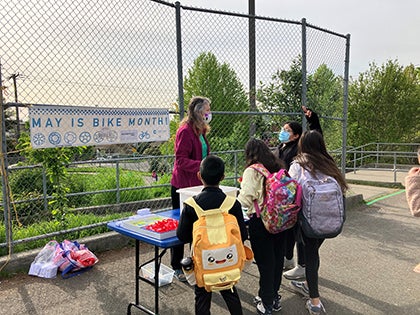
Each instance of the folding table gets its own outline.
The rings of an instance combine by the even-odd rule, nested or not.
[[[130,303],[127,308],[127,314],[131,314],[131,307],[135,307],[148,314],[159,314],[159,272],[161,261],[161,259],[166,252],[168,248],[183,244],[176,236],[161,240],[147,236],[128,229],[120,224],[121,221],[114,221],[107,224],[108,228],[128,237],[135,239],[135,276],[136,280],[135,287],[135,303]],[[139,283],[142,281],[150,283],[147,279],[141,277],[140,273],[141,267],[154,260],[155,266],[154,267],[155,273],[154,281],[155,299],[155,310],[153,311],[140,304],[140,293],[139,291],[140,287]],[[154,258],[140,265],[140,241],[154,246]],[[174,210],[170,210],[154,213],[154,214],[179,220],[180,214],[179,208]],[[160,249],[164,249],[160,252],[159,254]]]

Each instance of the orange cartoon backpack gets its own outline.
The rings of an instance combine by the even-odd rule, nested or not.
[[[191,247],[196,283],[199,287],[204,287],[208,292],[224,290],[232,288],[239,280],[246,260],[252,260],[253,254],[251,249],[244,246],[241,237],[240,229],[235,216],[228,213],[237,199],[227,195],[220,208],[216,209],[203,210],[195,201],[192,197],[183,202],[194,208],[199,220],[193,223],[193,238]]]

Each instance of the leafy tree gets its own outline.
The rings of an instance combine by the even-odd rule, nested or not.
[[[289,70],[278,70],[271,78],[271,82],[266,84],[262,82],[257,90],[257,99],[261,104],[261,110],[269,112],[295,112],[299,110],[302,102],[302,69],[302,60],[300,56],[299,58],[293,60]]]
[[[321,64],[312,75],[308,76],[307,102],[307,106],[314,110],[321,116],[334,117],[343,117],[343,79],[340,77],[335,75],[332,70],[328,68],[326,64]],[[342,122],[333,120],[321,120],[321,124],[323,131],[324,137],[329,148],[337,148],[342,147]]]
[[[342,78],[336,76],[331,69],[329,69],[324,63],[316,69],[315,73],[308,77],[307,106],[312,108],[324,116],[341,117],[342,115],[343,91]]]
[[[48,202],[52,207],[52,214],[58,224],[65,225],[65,218],[68,208],[68,199],[66,195],[69,191],[68,174],[67,168],[72,160],[83,153],[86,149],[86,147],[68,147],[39,149],[32,149],[30,142],[30,138],[27,132],[22,133],[17,146],[18,149],[22,150],[22,154],[26,157],[29,163],[36,164],[41,164],[45,167],[47,175],[52,185],[52,193],[53,199]]]
[[[212,111],[233,111],[231,112],[246,111],[248,108],[248,98],[243,86],[235,72],[228,64],[219,62],[213,53],[210,52],[206,53],[201,53],[195,60],[184,81],[184,90],[185,108],[187,108],[189,100],[194,96],[200,95],[207,97],[211,100],[211,107]],[[209,136],[209,140],[213,143],[214,138],[224,139],[232,135],[235,127],[235,122],[241,121],[242,130],[241,135],[237,140],[234,147],[230,147],[231,149],[238,146],[242,148],[244,143],[248,138],[248,127],[249,125],[247,117],[240,118],[236,116],[228,115],[213,115],[213,119],[211,123],[212,130]],[[217,146],[212,145],[212,151],[218,150]]]
[[[300,112],[300,108],[302,103],[302,73],[301,75],[302,61],[300,56],[297,59],[293,60],[290,69],[278,71],[272,76],[272,81],[267,84],[261,83],[257,93],[257,98],[261,105],[261,110],[271,112],[282,112],[287,113]],[[335,76],[333,72],[325,64],[321,64],[313,74],[308,76],[307,81],[307,106],[310,107],[320,115],[325,116],[342,117],[342,78]],[[341,146],[341,123],[337,122],[332,122],[324,123],[320,121],[329,147],[335,148]],[[285,120],[295,120],[300,122],[302,116],[296,117],[290,117],[290,115],[286,118],[283,116],[276,116],[269,121],[262,121],[260,125],[269,126],[271,130],[277,129],[283,124]]]
[[[373,142],[415,142],[419,140],[420,102],[419,69],[411,65],[404,67],[400,65],[396,60],[390,61],[385,62],[382,66],[378,66],[374,63],[370,64],[370,69],[359,75],[358,79],[351,83],[349,89],[349,104],[348,135],[349,143],[356,146]]]

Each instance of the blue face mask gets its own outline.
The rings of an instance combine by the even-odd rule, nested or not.
[[[283,130],[279,133],[279,140],[281,143],[285,143],[289,141],[290,137],[290,133],[287,132]]]

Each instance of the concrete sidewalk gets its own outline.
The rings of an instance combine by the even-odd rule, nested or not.
[[[420,262],[420,220],[410,216],[404,193],[398,193],[399,189],[394,189],[379,187],[369,189],[361,185],[351,185],[350,197],[357,196],[361,193],[364,199],[378,199],[370,206],[360,204],[349,209],[346,224],[342,234],[334,239],[327,240],[321,247],[320,294],[328,314],[420,314],[420,274],[412,272],[414,266]],[[44,279],[28,276],[24,274],[0,281],[0,314],[125,314],[128,304],[134,301],[134,249],[131,241],[128,246],[97,253],[100,261],[93,269],[79,276],[65,280],[60,277],[53,279]],[[160,288],[160,314],[194,314],[194,295],[192,287],[174,280],[172,284]],[[251,265],[244,272],[238,288],[245,314],[256,314],[252,300],[258,292],[258,271],[255,265]],[[283,279],[281,290],[283,309],[279,314],[307,314],[302,297],[291,292],[288,281]],[[153,287],[141,282],[141,302],[153,310]],[[225,305],[219,294],[213,294],[212,314],[227,314]],[[129,241],[110,232],[102,241],[111,249],[119,240],[122,244]],[[142,260],[153,256],[153,248],[143,243],[141,249]],[[169,266],[169,253],[163,257],[162,262]],[[95,246],[93,240],[85,243],[91,248]],[[143,314],[133,307],[132,314]]]
[[[359,170],[356,172],[350,172],[346,174],[346,180],[349,180],[351,182],[356,182],[361,184],[350,184],[350,189],[347,194],[347,196],[361,195],[363,196],[363,200],[367,202],[399,191],[402,189],[400,188],[388,188],[394,186],[404,185],[404,180],[407,175],[407,172],[397,172],[394,176],[394,173],[390,171],[376,170]],[[376,183],[376,185],[371,185]]]

